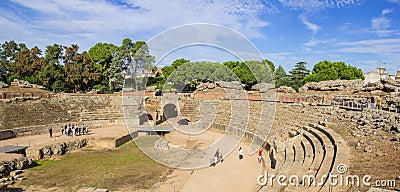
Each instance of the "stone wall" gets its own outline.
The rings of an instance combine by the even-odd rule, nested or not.
[[[11,138],[15,138],[16,136],[16,132],[12,130],[2,130],[4,131],[0,131],[0,140],[10,139]]]
[[[0,93],[0,100],[8,99],[10,100],[16,98],[52,98],[53,96],[53,94],[51,93]]]
[[[299,90],[299,92],[307,92],[308,90],[321,91],[345,91],[360,90],[363,86],[365,81],[361,80],[329,80],[331,81],[311,82],[307,83],[302,87]]]
[[[124,144],[137,137],[138,137],[138,132],[134,132],[130,134],[129,135],[123,136],[119,138],[115,139],[115,147],[118,147]]]
[[[29,168],[33,166],[32,160],[30,158],[24,157],[19,157],[21,158],[17,158],[10,160],[12,161],[4,161],[0,162],[0,177],[8,176],[10,173],[11,172],[15,170],[21,170]]]
[[[50,144],[43,146],[36,146],[30,147],[26,149],[26,157],[27,157],[34,160],[38,160],[43,159],[50,158],[54,156],[59,156],[63,155],[68,152],[76,150],[86,146],[89,140],[88,138],[84,138],[80,139],[75,140],[62,142],[58,143]]]

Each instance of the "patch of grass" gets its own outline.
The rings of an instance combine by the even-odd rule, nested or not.
[[[83,150],[79,152],[67,154],[60,160],[55,160],[37,161],[38,166],[28,170],[26,174],[28,179],[23,181],[21,185],[27,186],[34,185],[41,186],[45,188],[57,187],[66,191],[76,190],[83,187],[89,187],[106,188],[110,190],[115,190],[126,189],[133,190],[150,188],[154,183],[158,182],[161,175],[166,172],[167,167],[161,165],[152,160],[142,153],[133,141],[113,150],[104,150],[100,151],[90,150]]]

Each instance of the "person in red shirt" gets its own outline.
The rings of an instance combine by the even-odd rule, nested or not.
[[[262,161],[262,148],[260,148],[258,152],[258,157],[259,155],[258,159],[258,162],[261,163]]]

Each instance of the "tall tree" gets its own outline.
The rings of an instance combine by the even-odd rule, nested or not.
[[[15,58],[17,57],[18,52],[22,50],[27,48],[25,44],[21,43],[17,44],[16,42],[12,40],[13,41],[5,41],[0,47],[0,80],[5,81],[6,81],[8,76],[12,75],[12,74],[9,69],[11,64],[15,62]]]
[[[113,70],[110,70],[112,59],[112,55],[116,48],[118,47],[113,44],[103,43],[97,43],[95,46],[91,47],[88,53],[90,57],[95,63],[95,67],[98,71],[100,74],[100,84],[96,86],[96,88],[99,92],[104,93],[111,92],[109,84],[109,79],[111,74],[109,72]]]
[[[102,73],[106,71],[106,70],[110,65],[112,58],[112,54],[116,47],[114,44],[102,43],[97,43],[96,45],[90,48],[88,53],[91,59],[95,62],[95,66],[101,74]]]
[[[181,59],[178,59],[174,61],[173,62],[170,66],[164,66],[162,69],[162,73],[165,78],[168,79],[168,78],[172,72],[181,66],[186,63],[189,63],[190,61],[191,60],[187,60],[183,58],[179,58]]]
[[[107,70],[107,74],[109,74],[108,83],[109,90],[112,92],[120,91],[122,88],[124,82],[124,78],[122,74],[122,68],[124,61],[124,55],[119,46],[113,53],[113,54],[110,66]]]
[[[42,68],[39,74],[39,76],[42,82],[42,85],[55,92],[65,91],[65,84],[64,77],[65,79],[64,66],[60,64],[63,57],[63,48],[62,46],[57,44],[52,44],[54,45],[47,46],[46,48],[43,67]]]
[[[331,62],[326,60],[320,62],[313,67],[312,74],[308,75],[305,79],[305,82],[315,82],[340,79],[344,80],[365,79],[362,70],[355,67],[347,64],[343,62]]]
[[[135,78],[136,91],[137,90],[139,90],[139,82],[137,77],[142,74],[143,71],[152,71],[154,67],[153,62],[154,64],[155,59],[154,56],[150,55],[149,52],[147,43],[143,41],[138,41],[136,42],[135,42],[131,50],[133,61],[134,61],[132,66],[134,70]],[[139,81],[143,83],[142,81],[147,81],[147,79],[146,79]]]
[[[261,61],[263,62],[261,63],[267,64],[269,68],[271,74],[273,74],[275,71],[275,64],[268,60],[269,59],[265,59]]]
[[[290,86],[290,79],[289,79],[287,74],[284,69],[280,64],[274,73],[275,81],[275,87],[278,88],[282,86]]]
[[[40,83],[39,74],[41,70],[43,63],[42,51],[37,47],[36,46],[31,49],[30,50],[26,48],[18,52],[18,53],[15,59],[15,62],[10,65],[10,70],[14,76],[12,77],[17,77],[22,79],[27,80],[32,83]]]
[[[296,90],[297,90],[305,84],[304,81],[304,77],[306,77],[310,72],[306,67],[307,62],[298,62],[293,69],[289,72],[291,81],[293,82],[292,87]]]
[[[78,52],[79,47],[75,43],[70,47],[64,47],[65,51],[65,58],[64,58],[66,77],[66,84],[70,90],[77,91],[87,91],[94,87],[93,86],[97,84],[99,79],[100,74],[99,74],[97,69],[94,67],[95,63],[91,60],[87,52],[79,53]]]
[[[146,42],[142,41],[133,42],[131,39],[127,38],[123,40],[122,45],[115,50],[113,57],[112,63],[113,69],[109,71],[115,74],[109,74],[117,78],[109,81],[110,86],[112,84],[119,83],[119,79],[120,79],[119,75],[114,73],[119,73],[118,66],[121,72],[125,73],[126,77],[132,80],[136,91],[140,90],[139,89],[139,84],[144,84],[143,80],[142,80],[137,77],[141,76],[143,70],[146,69],[151,71],[154,67],[153,62],[154,64],[154,57],[149,54],[148,46],[147,46]],[[120,87],[119,85],[114,87]]]

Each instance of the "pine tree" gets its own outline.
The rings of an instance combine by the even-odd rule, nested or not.
[[[296,63],[294,70],[293,68],[289,73],[291,75],[289,76],[291,81],[292,81],[292,87],[296,90],[297,90],[304,85],[304,77],[306,77],[310,72],[306,67],[307,62],[300,62]]]
[[[290,79],[289,79],[287,74],[284,69],[280,64],[274,73],[275,81],[275,87],[278,88],[282,86],[290,86]]]

